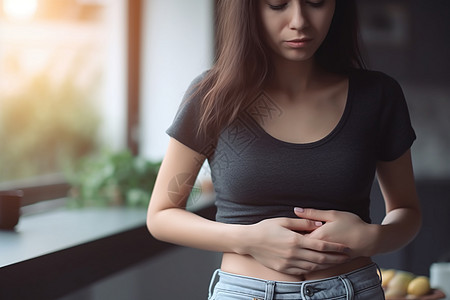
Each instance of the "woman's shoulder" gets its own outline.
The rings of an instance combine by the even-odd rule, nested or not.
[[[384,72],[375,70],[363,69],[354,69],[350,72],[350,76],[354,76],[352,77],[355,78],[360,82],[365,83],[370,83],[374,84],[374,83],[386,85],[390,85],[392,84],[397,85],[398,83],[396,79]]]
[[[193,78],[187,88],[182,102],[184,102],[189,99],[190,99],[192,95],[196,92],[198,88],[201,83],[206,77],[210,70],[208,69],[197,75]]]
[[[402,88],[398,81],[391,76],[381,71],[361,69],[354,69],[350,74],[350,80],[352,83],[352,88],[360,93],[367,94],[374,96],[379,96],[379,98],[385,98],[385,96],[390,94],[401,95],[403,94]]]
[[[374,111],[381,111],[387,109],[402,107],[405,105],[405,97],[401,86],[398,81],[391,76],[381,71],[369,70],[354,70],[351,76],[353,81],[352,90],[353,95],[359,99],[359,103],[363,103]]]
[[[207,69],[201,72],[201,73],[194,77],[190,85],[191,86],[195,86],[197,85],[204,80],[210,71],[210,69]]]
[[[196,93],[199,85],[208,73],[208,70],[206,70],[192,80],[186,91],[182,101],[175,116],[174,120],[170,127],[166,131],[167,134],[196,151],[206,155],[205,149],[209,149],[211,143],[210,138],[199,134],[199,121],[201,117],[201,96]]]

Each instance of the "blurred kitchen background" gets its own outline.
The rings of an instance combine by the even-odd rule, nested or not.
[[[361,32],[369,68],[384,71],[398,80],[402,86],[409,106],[412,122],[417,134],[417,139],[412,149],[416,180],[424,215],[424,223],[421,232],[413,243],[401,250],[391,254],[377,257],[377,261],[381,266],[392,267],[428,275],[430,264],[439,260],[449,260],[450,244],[443,231],[450,229],[450,224],[447,215],[450,210],[450,53],[450,38],[448,34],[450,27],[450,3],[446,1],[436,1],[432,3],[419,1],[365,1],[358,1],[360,12]],[[374,220],[381,220],[384,208],[381,204],[379,191],[375,186],[372,201]]]
[[[119,150],[128,148],[134,153],[151,160],[162,159],[168,140],[165,131],[172,121],[185,90],[192,79],[210,66],[214,56],[214,0],[0,0],[0,187],[23,185],[45,185],[64,182],[63,172],[85,156],[106,149]],[[364,55],[369,68],[385,72],[397,79],[403,87],[418,138],[412,149],[418,188],[424,212],[424,224],[419,236],[412,244],[397,252],[375,258],[381,267],[401,269],[428,276],[432,262],[450,259],[450,241],[447,233],[450,228],[450,73],[450,2],[446,0],[423,1],[419,0],[358,0]],[[219,263],[217,254],[178,247],[149,259],[144,263],[131,267],[64,297],[63,299],[205,299],[210,276]],[[373,192],[373,219],[381,221],[384,208],[377,187]]]

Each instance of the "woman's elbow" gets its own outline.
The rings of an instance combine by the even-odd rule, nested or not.
[[[146,225],[149,232],[151,236],[158,240],[162,240],[164,238],[161,236],[160,227],[161,226],[158,226],[156,215],[152,214],[149,213],[147,216]]]

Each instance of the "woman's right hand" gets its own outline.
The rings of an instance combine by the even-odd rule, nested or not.
[[[264,220],[252,225],[247,225],[248,233],[246,241],[246,245],[243,251],[267,267],[282,273],[299,276],[315,271],[325,269],[337,264],[343,263],[349,260],[347,253],[350,250],[345,246],[341,244],[333,243],[311,238],[302,233],[309,233],[321,226],[321,222],[315,222],[311,220],[290,218],[273,218]]]

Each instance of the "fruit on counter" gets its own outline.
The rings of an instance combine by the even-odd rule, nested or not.
[[[382,269],[381,272],[382,281],[382,285],[383,287],[387,287],[387,286],[392,278],[393,278],[396,272],[396,270],[392,269]]]
[[[401,297],[407,295],[408,287],[409,283],[413,280],[414,276],[412,273],[403,271],[396,271],[394,275],[387,285],[387,286],[385,294],[387,298],[397,297]]]
[[[424,276],[418,276],[411,281],[408,286],[407,292],[409,295],[420,296],[426,295],[430,290],[430,283],[428,277]]]
[[[429,278],[425,276],[417,276],[409,272],[393,269],[381,269],[382,285],[385,291],[386,299],[393,299],[406,297],[411,299],[425,295],[430,293],[431,289],[430,285]]]

